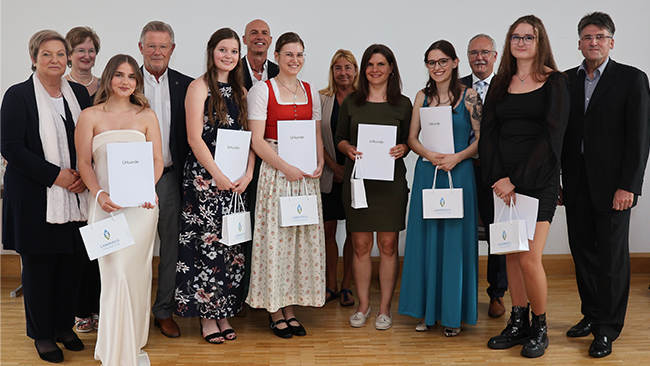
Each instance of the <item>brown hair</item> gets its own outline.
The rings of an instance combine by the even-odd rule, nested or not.
[[[342,49],[338,49],[334,55],[331,60],[329,71],[329,81],[328,86],[320,91],[320,93],[326,96],[334,96],[338,90],[338,86],[335,82],[334,78],[333,69],[334,65],[341,59],[347,60],[349,62],[354,66],[357,72],[352,84],[353,91],[357,89],[359,77],[359,70],[357,62],[354,56],[350,51]]]
[[[291,32],[286,32],[279,37],[276,42],[275,49],[275,53],[279,53],[283,46],[290,43],[298,43],[302,46],[304,51],[305,46],[303,41],[297,33]]]
[[[502,57],[497,73],[490,87],[490,91],[487,96],[487,102],[497,102],[505,99],[512,78],[517,72],[517,61],[510,51],[511,37],[515,29],[518,25],[524,23],[529,24],[534,28],[537,45],[537,51],[533,62],[531,78],[538,82],[544,81],[548,75],[557,70],[547,33],[541,20],[533,15],[527,15],[519,18],[510,26],[505,39]],[[552,71],[546,71],[547,66]]]
[[[589,25],[593,25],[597,27],[602,29],[606,29],[610,34],[613,38],[615,31],[615,26],[613,21],[609,15],[605,13],[601,12],[594,12],[586,15],[581,19],[578,25],[578,35],[580,35],[583,29]]]
[[[100,47],[100,40],[98,36],[92,28],[83,26],[79,26],[71,29],[66,35],[66,40],[71,50],[78,45],[85,42],[86,38],[90,38],[93,43],[96,53],[99,53]]]
[[[399,105],[401,98],[401,79],[395,57],[392,51],[386,46],[382,44],[373,44],[366,49],[363,55],[361,63],[361,68],[360,72],[364,72],[364,77],[359,77],[358,89],[350,95],[350,97],[358,107],[366,103],[369,93],[369,83],[367,78],[365,75],[365,70],[373,54],[380,54],[384,56],[392,70],[387,81],[386,99],[389,104],[394,105]]]
[[[36,68],[34,64],[36,61],[41,45],[46,42],[53,40],[57,40],[63,43],[66,54],[66,58],[70,53],[70,48],[66,40],[62,35],[57,32],[53,30],[42,30],[35,33],[30,39],[28,46],[30,55],[33,61],[31,67],[32,71],[36,71]]]
[[[424,53],[424,59],[425,65],[428,61],[428,54],[433,50],[439,50],[451,59],[450,62],[454,62],[458,58],[455,49],[451,43],[445,40],[440,40],[433,43]],[[458,75],[458,67],[452,69],[451,74],[451,78],[449,87],[449,91],[451,91],[452,97],[450,101],[453,111],[453,107],[461,96],[462,88]],[[437,91],[437,87],[436,83],[429,74],[428,81],[423,91],[426,96],[440,103],[439,97]]]
[[[208,117],[211,124],[216,124],[215,115],[220,121],[220,125],[226,125],[228,111],[220,91],[218,80],[218,71],[214,61],[214,51],[221,40],[230,39],[235,39],[241,52],[241,43],[238,34],[233,30],[229,28],[221,28],[212,34],[207,45],[207,67],[204,79],[211,93],[208,102]],[[247,107],[246,99],[244,95],[243,68],[238,54],[236,58],[237,63],[234,69],[229,72],[228,77],[228,82],[232,88],[233,96],[239,112],[238,119],[238,123],[246,129],[248,129]]]
[[[142,111],[149,107],[149,103],[143,92],[143,86],[144,80],[140,69],[136,60],[131,56],[124,54],[119,54],[112,57],[108,62],[102,74],[100,81],[100,85],[94,101],[94,105],[107,102],[113,97],[113,91],[111,87],[111,82],[119,66],[127,62],[133,69],[136,79],[136,85],[135,90],[130,97],[130,101],[131,103],[142,107],[140,111]]]

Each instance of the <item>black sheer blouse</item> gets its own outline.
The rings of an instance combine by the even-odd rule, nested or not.
[[[487,103],[484,108],[479,147],[484,183],[490,186],[501,178],[508,177],[514,186],[523,189],[538,189],[549,185],[558,174],[563,140],[569,117],[570,98],[569,85],[566,76],[560,72],[553,72],[543,86],[533,91],[520,94],[508,94],[505,100],[497,103]]]

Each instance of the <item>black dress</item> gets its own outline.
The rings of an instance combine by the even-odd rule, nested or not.
[[[218,190],[212,183],[212,177],[190,150],[184,168],[183,191],[183,208],[181,216],[175,297],[176,303],[175,314],[184,317],[193,317],[197,316],[210,319],[219,319],[232,317],[240,311],[243,303],[244,254],[242,245],[227,246],[219,242],[222,237],[222,222],[223,210],[231,204],[232,192],[228,190]],[[232,88],[229,84],[219,83],[220,90],[228,110],[227,121],[223,126],[217,118],[214,124],[210,123],[208,117],[208,98],[205,103],[204,126],[202,136],[212,155],[214,155],[218,130],[223,129],[242,130],[242,126],[238,124],[238,110],[232,98]],[[243,193],[244,206],[247,207],[246,193]]]
[[[534,197],[539,199],[538,217],[537,221],[552,221],[558,199],[560,159],[564,134],[568,121],[570,98],[568,80],[562,72],[555,72],[550,75],[542,87],[530,92],[518,94],[508,94],[504,100],[494,103],[488,94],[484,112],[479,143],[479,150],[483,166],[484,183],[490,186],[501,178],[508,177],[515,188],[515,192]]]

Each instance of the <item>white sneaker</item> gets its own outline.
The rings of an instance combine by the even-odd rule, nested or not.
[[[369,308],[365,314],[359,311],[356,312],[349,318],[350,326],[355,327],[363,327],[366,323],[367,319],[370,317],[371,311],[371,307],[367,307]]]
[[[386,330],[391,328],[392,326],[392,314],[387,315],[383,314],[378,314],[378,315],[375,322],[375,328],[378,330]]]

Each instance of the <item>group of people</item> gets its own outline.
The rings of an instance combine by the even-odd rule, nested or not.
[[[488,258],[489,316],[500,317],[505,313],[502,297],[509,286],[513,311],[504,331],[487,341],[490,348],[503,349],[521,345],[523,357],[542,357],[548,344],[546,317],[547,285],[541,257],[559,196],[566,206],[569,235],[584,318],[567,332],[567,337],[595,336],[588,353],[594,357],[608,356],[623,326],[629,289],[629,218],[640,191],[649,149],[650,93],[646,73],[608,58],[614,43],[614,23],[606,13],[594,12],[583,17],[578,26],[578,45],[585,58],[580,66],[561,73],[556,66],[543,22],[533,15],[519,17],[508,29],[497,73],[493,68],[497,58],[496,41],[484,33],[471,38],[467,51],[472,75],[458,77],[459,58],[451,42],[437,40],[423,54],[429,78],[413,102],[402,94],[400,73],[394,53],[386,45],[374,44],[366,48],[359,65],[351,51],[338,50],[330,62],[328,87],[320,91],[297,77],[305,61],[305,44],[298,34],[288,31],[276,39],[272,62],[266,57],[273,38],[267,23],[258,19],[249,23],[242,38],[248,50],[243,58],[240,36],[230,28],[219,29],[208,39],[206,72],[195,80],[168,67],[175,46],[173,29],[166,23],[154,20],[143,27],[138,46],[144,59],[141,68],[130,55],[112,56],[99,79],[91,74],[100,40],[90,27],[73,28],[65,39],[53,30],[38,31],[29,42],[33,76],[6,91],[1,108],[2,153],[7,162],[3,215],[3,244],[21,254],[27,332],[42,359],[55,363],[64,360],[57,341],[73,352],[85,347],[72,329],[83,332],[98,328],[95,358],[106,365],[148,365],[146,346],[151,306],[155,324],[167,338],[181,336],[173,315],[199,318],[202,338],[214,344],[238,338],[228,320],[248,305],[268,311],[270,329],[281,339],[308,334],[294,312],[294,306],[319,307],[337,298],[342,306],[358,305],[348,321],[352,327],[363,327],[373,314],[370,304],[371,252],[376,239],[379,250],[380,299],[374,326],[381,331],[392,327],[391,303],[399,272],[398,233],[408,226],[398,312],[419,319],[415,329],[423,332],[439,322],[448,337],[459,335],[462,323],[477,324],[479,215],[485,227],[494,221],[492,194],[510,205],[517,192],[540,200],[534,236],[529,251]],[[126,209],[112,201],[108,184],[107,143],[151,141],[157,201]],[[368,208],[351,207],[351,180],[356,160],[363,162],[363,151],[358,150],[359,125],[395,126],[397,139],[389,151],[395,162],[392,180],[364,180]],[[115,212],[124,212],[136,244],[90,262],[78,231],[88,221],[105,219]],[[278,120],[314,120],[316,127],[316,170],[305,172],[281,158],[278,152]],[[251,145],[243,177],[232,182],[214,161],[216,139],[223,129],[251,131]],[[427,150],[421,140],[420,108],[446,106],[452,109],[454,155]],[[431,187],[437,170],[436,187],[463,188],[464,217],[460,219],[423,219],[421,190]],[[317,193],[318,224],[280,227],[279,196]],[[251,214],[253,241],[233,246],[222,244],[222,220],[240,196]],[[157,230],[161,242],[157,300],[150,306],[153,246]],[[336,273],[339,249],[336,240],[338,220],[346,219],[343,279],[339,286]],[[404,158],[412,150],[418,155],[407,216],[408,190]]]

